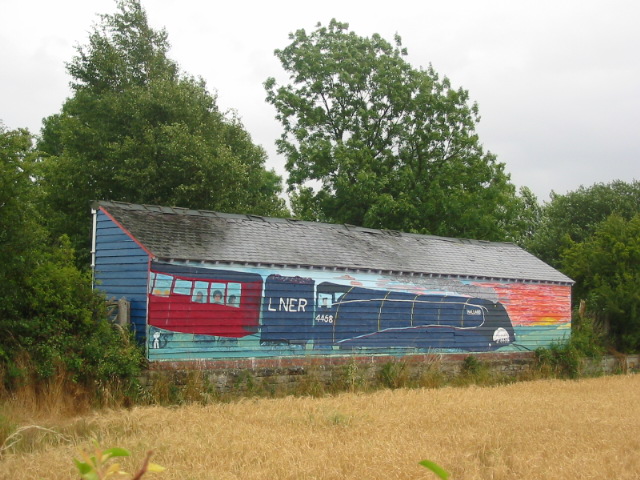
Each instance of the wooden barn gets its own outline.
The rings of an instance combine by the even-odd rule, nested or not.
[[[527,351],[567,339],[570,332],[572,280],[514,244],[437,237],[341,225],[102,201],[94,204],[93,257],[95,287],[105,292],[109,299],[126,299],[130,306],[129,319],[139,338],[145,341],[150,361],[271,357],[439,353]]]

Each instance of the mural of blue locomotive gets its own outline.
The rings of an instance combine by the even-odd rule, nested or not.
[[[151,267],[148,292],[149,353],[151,358],[155,350],[165,356],[171,349],[174,353],[209,350],[212,356],[232,356],[236,350],[238,354],[275,355],[290,351],[324,354],[354,351],[434,350],[449,351],[490,351],[509,345],[515,341],[514,328],[505,307],[498,301],[452,292],[409,292],[396,285],[380,288],[364,287],[362,282],[316,279],[304,276],[210,269],[187,265],[153,263]]]

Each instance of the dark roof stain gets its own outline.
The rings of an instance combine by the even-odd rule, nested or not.
[[[571,279],[514,244],[450,238],[371,229],[347,225],[321,223],[246,215],[228,214],[200,210],[102,201],[94,203],[94,208],[103,210],[125,229],[157,259],[250,264],[266,264],[328,268],[380,270],[380,271],[547,282],[572,284]]]

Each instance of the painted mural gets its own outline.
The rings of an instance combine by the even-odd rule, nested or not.
[[[571,313],[563,307],[554,310],[554,304],[566,306],[570,288],[529,285],[524,295],[511,285],[432,278],[418,278],[325,271],[285,270],[272,271],[245,267],[217,269],[185,264],[164,264],[153,262],[150,271],[148,293],[148,348],[150,360],[173,359],[368,353],[403,354],[425,352],[476,352],[530,349],[519,340],[532,334],[528,344],[536,344],[541,331],[548,335],[544,342],[559,341],[566,332]],[[535,311],[540,311],[540,300],[551,307],[543,320],[527,318],[527,296],[533,293],[539,287]]]

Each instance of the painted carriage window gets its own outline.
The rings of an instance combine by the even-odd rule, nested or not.
[[[172,276],[161,274],[157,274],[153,273],[151,280],[150,285],[153,285],[152,290],[153,295],[169,297],[173,280]]]
[[[211,283],[210,298],[210,302],[214,304],[223,304],[224,302],[226,288],[226,284],[222,283]]]
[[[207,298],[208,282],[198,281],[194,281],[194,288],[192,297],[192,301],[198,303],[207,303]]]
[[[237,283],[229,283],[227,286],[227,306],[234,307],[239,307],[240,300],[241,296],[241,284]]]
[[[186,295],[191,295],[192,288],[193,282],[185,280],[176,279],[173,290],[173,294]]]
[[[241,283],[228,282],[212,282],[200,280],[189,280],[177,278],[172,276],[159,273],[152,272],[150,278],[149,289],[150,293],[156,296],[167,297],[171,294],[189,296],[191,301],[195,303],[207,303],[223,305],[238,308],[240,307],[243,292]]]
[[[322,293],[318,293],[318,305],[320,309],[327,309],[331,308],[333,303],[331,294]]]

